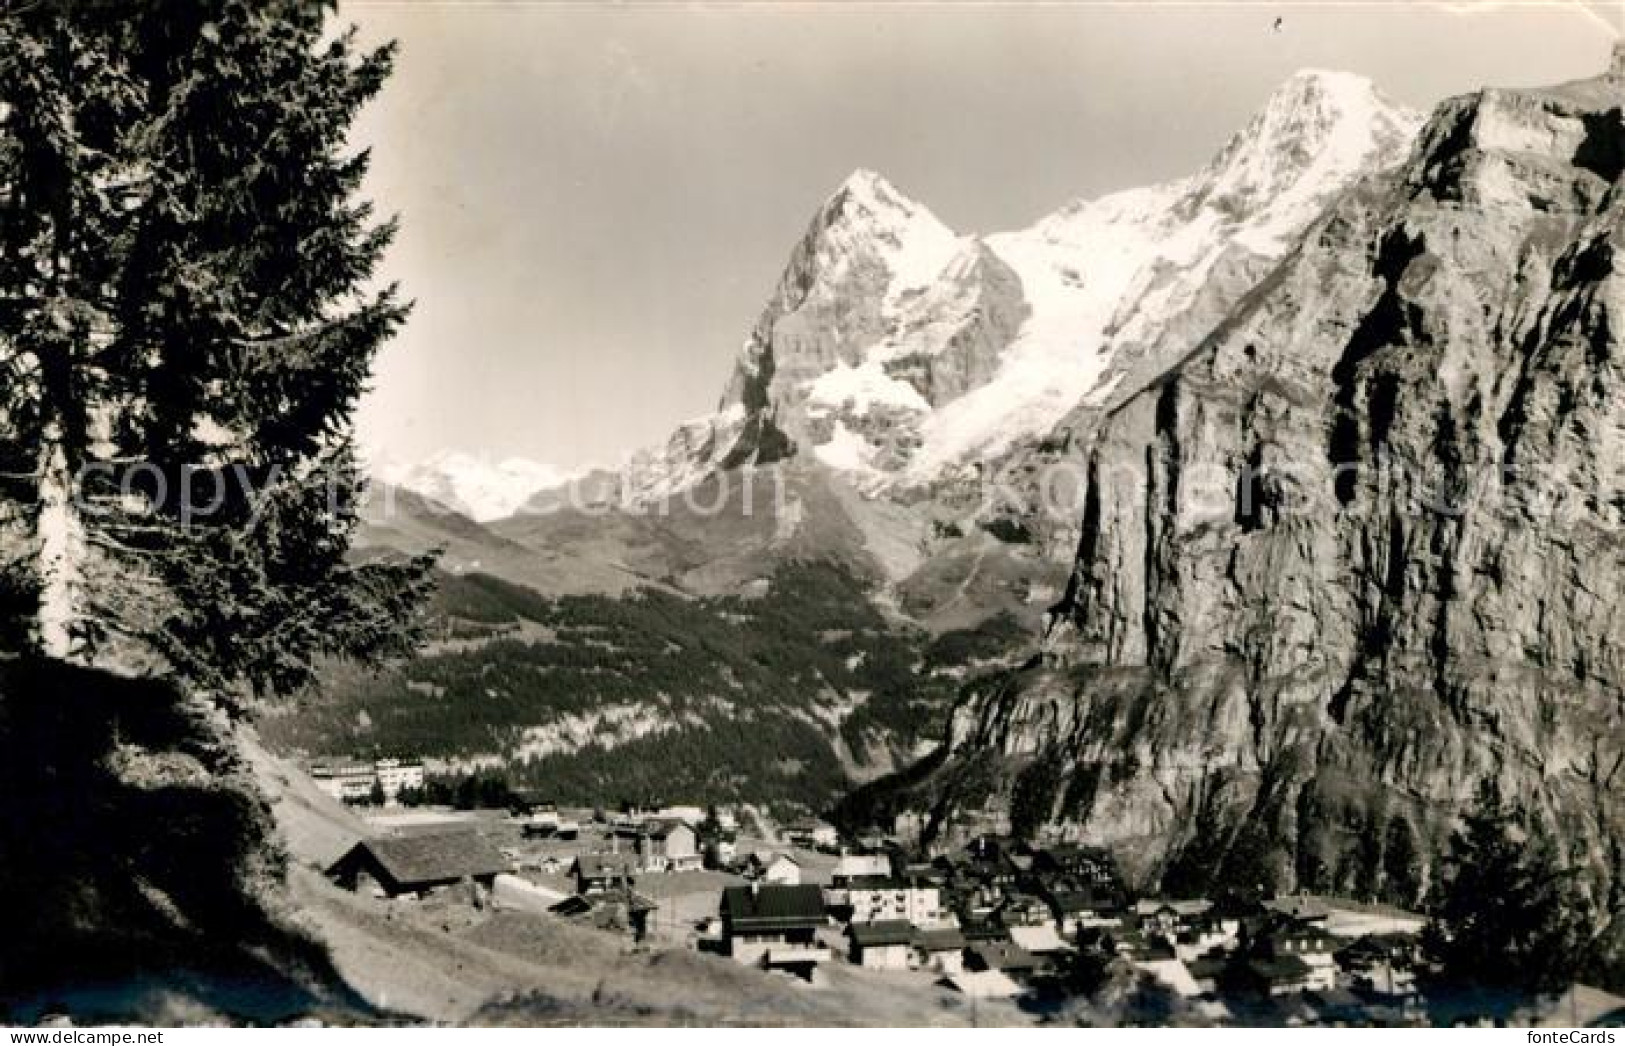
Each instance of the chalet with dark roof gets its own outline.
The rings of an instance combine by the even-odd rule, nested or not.
[[[1070,936],[1087,927],[1114,926],[1120,924],[1124,901],[1122,895],[1110,890],[1064,881],[1060,883],[1041,888],[1040,896],[1044,899],[1059,930],[1064,935]]]
[[[757,882],[747,886],[729,887],[723,891],[720,910],[725,952],[743,964],[790,970],[804,976],[810,976],[812,968],[829,957],[828,951],[817,938],[817,932],[827,924],[823,892],[817,885],[772,885]]]
[[[385,896],[417,895],[468,881],[488,890],[497,875],[511,870],[511,862],[492,845],[474,833],[464,832],[366,840],[359,842],[328,868],[327,875],[345,888],[356,890],[373,883]]]
[[[1099,847],[1076,845],[1060,845],[1037,850],[1033,856],[1033,870],[1035,875],[1047,878],[1068,879],[1082,887],[1092,887],[1104,893],[1122,892],[1122,881],[1115,859],[1109,851]]]
[[[1041,961],[1034,955],[1009,940],[997,941],[983,941],[969,945],[965,951],[965,969],[970,972],[997,971],[1018,979],[1029,976],[1040,967]]]
[[[579,855],[571,866],[569,874],[575,880],[577,893],[581,895],[594,895],[606,893],[616,889],[629,888],[635,883],[637,861],[632,855],[599,853]]]
[[[1254,957],[1239,965],[1237,973],[1242,986],[1262,996],[1272,997],[1298,994],[1310,989],[1313,970],[1301,959],[1295,956],[1286,955],[1278,957]]]

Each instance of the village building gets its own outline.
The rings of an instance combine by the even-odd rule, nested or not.
[[[1139,929],[1146,934],[1162,935],[1172,940],[1180,934],[1204,926],[1213,906],[1211,901],[1204,899],[1173,900],[1167,899],[1143,899],[1135,903],[1134,911]]]
[[[916,811],[901,811],[894,818],[892,831],[894,836],[901,842],[911,847],[918,843],[928,822],[926,815]]]
[[[557,814],[557,804],[540,790],[524,786],[510,787],[510,813],[517,818],[523,818],[539,813],[549,812]]]
[[[870,969],[904,970],[910,967],[915,934],[913,926],[904,920],[889,920],[876,922],[850,924],[846,932],[850,942],[849,958],[852,963]]]
[[[1041,959],[1047,959],[1070,948],[1058,934],[1052,924],[1031,925],[1013,926],[1009,928],[1009,935],[1012,943]]]
[[[1415,969],[1418,963],[1418,947],[1415,936],[1390,934],[1362,937],[1335,953],[1335,959],[1344,971],[1351,987],[1371,999],[1390,1005],[1402,1005],[1416,998],[1417,992]]]
[[[317,787],[341,802],[358,802],[367,800],[371,796],[376,777],[372,765],[356,762],[316,763],[311,766],[309,772],[311,778]]]
[[[629,932],[636,942],[646,938],[649,922],[658,905],[651,899],[628,887],[618,887],[605,891],[586,895],[578,894],[567,897],[546,909],[552,915],[609,932]]]
[[[577,895],[593,895],[606,893],[615,889],[628,888],[634,884],[637,869],[635,860],[631,855],[598,853],[579,855],[572,864],[569,874],[575,881]]]
[[[1338,968],[1334,953],[1338,942],[1315,921],[1304,921],[1272,911],[1243,925],[1240,947],[1249,960],[1247,965],[1256,989],[1271,996],[1306,991],[1326,992],[1338,987]]]
[[[549,803],[549,808],[537,809],[530,812],[527,819],[522,822],[521,829],[524,838],[551,838],[557,835],[561,821],[557,811],[551,808]]]
[[[1262,907],[1266,910],[1298,923],[1317,925],[1324,928],[1331,914],[1331,909],[1327,904],[1318,898],[1306,895],[1296,895],[1263,901]]]
[[[696,805],[666,805],[658,809],[653,816],[658,819],[667,820],[678,820],[696,828],[702,824],[707,818],[706,811]]]
[[[1117,899],[1107,896],[1102,896],[1092,889],[1062,889],[1045,889],[1041,895],[1047,903],[1058,930],[1063,936],[1072,937],[1087,928],[1111,928],[1121,925]]]
[[[1067,845],[1039,849],[1033,853],[1033,871],[1038,875],[1064,877],[1082,885],[1112,890],[1119,889],[1121,882],[1115,860],[1109,851],[1098,847]]]
[[[1292,921],[1273,927],[1263,936],[1253,952],[1278,958],[1290,956],[1298,958],[1309,967],[1308,990],[1328,992],[1337,986],[1338,969],[1334,954],[1338,941],[1314,922],[1300,922]]]
[[[1054,926],[1054,917],[1049,905],[1035,895],[1018,891],[1009,891],[1004,896],[995,913],[997,920],[1006,927],[1027,926]]]
[[[512,864],[493,846],[473,833],[462,832],[367,840],[358,843],[329,867],[326,875],[342,886],[357,891],[373,888],[383,896],[396,897],[422,894],[467,882],[488,891],[497,875],[509,871]]]
[[[1146,962],[1177,958],[1174,948],[1165,935],[1154,932],[1149,933],[1136,926],[1121,929],[1112,935],[1118,953],[1132,962]]]
[[[1243,987],[1251,990],[1262,996],[1273,997],[1299,994],[1310,989],[1312,971],[1308,965],[1295,956],[1276,957],[1252,957],[1240,966],[1238,979]]]
[[[424,768],[420,761],[389,758],[376,761],[374,768],[376,778],[386,801],[394,802],[403,790],[420,790],[424,785]]]
[[[926,881],[895,878],[889,876],[856,876],[848,881],[846,893],[851,923],[899,920],[919,926],[933,925],[943,921],[944,915],[940,888]]]
[[[839,845],[839,837],[836,829],[828,823],[807,818],[792,825],[787,834],[791,843],[809,849],[832,850]]]
[[[877,853],[844,853],[838,859],[831,873],[829,885],[826,889],[826,901],[833,908],[843,908],[850,904],[849,888],[854,879],[875,879],[889,877],[893,871],[889,855]]]
[[[980,836],[973,840],[963,854],[956,856],[940,855],[935,862],[949,878],[956,889],[975,887],[998,893],[1016,889],[1031,867],[1031,860],[1023,858],[1004,842],[993,836]]]
[[[964,969],[963,954],[966,943],[965,935],[956,927],[937,928],[916,930],[912,945],[911,966],[950,975],[959,973]]]
[[[722,870],[732,866],[737,856],[737,847],[735,839],[725,836],[718,836],[707,841],[704,848],[704,867],[713,870]]]
[[[701,856],[698,846],[698,837],[694,828],[682,820],[661,818],[646,821],[637,841],[637,849],[642,861],[643,870],[651,872],[674,872],[694,870],[701,866]]]
[[[387,758],[368,763],[354,760],[317,762],[310,765],[309,774],[315,784],[340,802],[364,802],[381,793],[386,802],[394,802],[402,790],[421,789],[424,784],[424,770],[421,761]]]
[[[789,854],[762,852],[754,852],[747,859],[741,873],[748,879],[771,885],[799,885],[801,881],[801,867]]]
[[[720,910],[724,952],[742,964],[786,970],[810,979],[814,967],[829,957],[828,951],[817,938],[818,931],[826,925],[822,890],[816,885],[776,885],[757,882],[747,886],[729,887],[723,891]]]
[[[1032,976],[1043,964],[1037,957],[1009,940],[995,940],[973,943],[967,946],[964,955],[964,968],[970,972],[998,971],[1017,980]]]
[[[994,915],[997,906],[1002,902],[1003,897],[999,888],[979,883],[968,883],[961,879],[954,879],[943,889],[947,898],[946,905],[967,927],[977,924],[996,926]]]
[[[1237,945],[1241,920],[1229,917],[1220,917],[1210,912],[1204,916],[1188,920],[1186,928],[1174,934],[1172,941],[1177,957],[1186,962],[1223,950],[1229,950]]]
[[[892,873],[892,865],[890,856],[882,853],[846,853],[839,857],[831,873],[831,885],[837,887],[845,887],[852,879],[862,877],[886,877]]]

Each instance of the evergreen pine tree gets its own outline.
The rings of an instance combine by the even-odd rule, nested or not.
[[[1384,866],[1384,826],[1379,813],[1371,811],[1356,819],[1355,824],[1356,838],[1351,858],[1353,875],[1352,892],[1355,897],[1367,901],[1375,900],[1381,891]]]
[[[344,147],[351,120],[389,74],[392,50],[359,51],[352,35],[325,35],[331,3],[302,0],[179,0],[162,4],[25,4],[0,10],[0,648],[101,666],[158,671],[219,691],[244,681],[265,692],[305,683],[320,653],[380,657],[408,646],[430,563],[352,565],[345,559],[363,485],[354,460],[350,419],[376,350],[407,314],[394,289],[372,290],[371,275],[394,230],[355,198],[368,158]]]
[[[1305,786],[1296,799],[1296,830],[1295,877],[1297,890],[1314,893],[1325,892],[1331,886],[1331,871],[1326,860],[1329,844],[1326,820],[1327,815],[1319,796],[1313,786]]]
[[[1396,814],[1389,821],[1383,857],[1384,867],[1384,892],[1393,902],[1408,907],[1416,904],[1421,897],[1423,886],[1422,860],[1414,830],[1404,817]]]
[[[1427,926],[1423,944],[1451,980],[1517,991],[1556,992],[1571,984],[1589,946],[1586,906],[1568,871],[1560,867],[1550,844],[1530,831],[1521,812],[1505,803],[1494,780],[1485,780],[1444,861],[1445,879],[1434,921]]]

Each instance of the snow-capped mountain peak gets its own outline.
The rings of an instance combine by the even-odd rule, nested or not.
[[[821,233],[815,238],[819,252],[837,264],[874,262],[889,276],[886,289],[887,301],[894,304],[903,294],[929,285],[952,259],[958,246],[958,237],[924,205],[908,197],[882,176],[862,167],[851,174],[827,200],[820,214]]]
[[[1421,118],[1384,98],[1367,79],[1350,74],[1305,69],[1283,83],[1200,171],[1185,179],[1069,204],[1026,229],[982,237],[957,235],[927,209],[871,170],[854,171],[820,206],[746,344],[718,413],[683,427],[664,450],[641,456],[633,489],[670,491],[718,469],[803,455],[849,475],[866,489],[927,486],[1046,438],[1071,411],[1104,404],[1124,378],[1190,349],[1267,268],[1282,258],[1325,207],[1362,176],[1402,162]]]
[[[1354,74],[1307,68],[1290,76],[1190,184],[1189,201],[1243,221],[1268,208],[1273,220],[1241,232],[1241,243],[1259,252],[1276,250],[1322,208],[1327,187],[1346,184],[1373,166],[1396,162],[1421,126],[1422,116],[1387,99],[1369,79]]]
[[[538,493],[563,486],[584,473],[584,469],[566,469],[518,457],[496,458],[457,451],[444,451],[417,463],[393,463],[380,466],[376,471],[383,482],[410,490],[456,510],[479,522],[485,522],[513,515]]]

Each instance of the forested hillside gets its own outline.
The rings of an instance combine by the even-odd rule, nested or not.
[[[522,586],[479,574],[442,575],[437,600],[437,640],[420,657],[374,674],[335,665],[324,684],[290,709],[268,715],[262,727],[274,744],[312,754],[376,752],[419,755],[469,770],[501,764],[512,782],[538,786],[564,801],[588,803],[657,795],[686,801],[741,800],[823,806],[852,782],[890,768],[939,732],[967,666],[997,654],[1020,630],[1012,620],[977,632],[932,636],[895,623],[876,610],[861,582],[838,564],[788,563],[734,597],[689,598],[653,589],[618,598],[593,595],[550,598]]]

